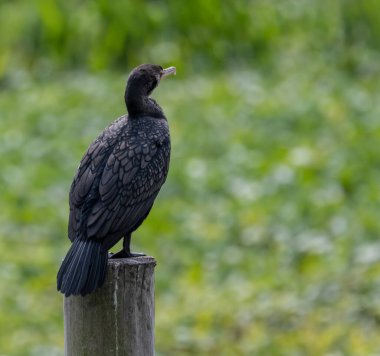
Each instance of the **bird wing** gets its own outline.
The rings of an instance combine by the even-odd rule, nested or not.
[[[159,191],[167,176],[170,156],[170,143],[169,134],[166,129],[158,129],[143,129],[125,137],[116,144],[105,165],[99,184],[99,199],[93,206],[87,220],[87,234],[88,238],[102,239],[108,235],[117,234],[121,236],[136,229],[142,222],[148,214]]]
[[[69,203],[70,211],[69,215],[68,234],[71,241],[74,241],[80,229],[81,221],[82,209],[88,199],[91,190],[100,178],[106,161],[118,139],[118,135],[116,133],[127,121],[125,116],[122,117],[110,124],[97,139],[92,142],[82,159],[78,168],[77,172],[71,185],[69,196]],[[96,191],[92,191],[92,199],[96,199]]]

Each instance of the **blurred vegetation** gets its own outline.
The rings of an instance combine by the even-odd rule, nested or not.
[[[159,355],[380,355],[380,203],[380,154],[377,146],[380,139],[380,2],[373,0],[199,1],[79,1],[5,1],[0,1],[0,310],[0,355],[63,355],[62,297],[55,290],[55,274],[67,247],[67,193],[79,161],[89,143],[112,120],[124,113],[123,92],[127,73],[138,64],[148,62],[178,66],[178,76],[162,82],[153,95],[164,108],[171,126],[173,149],[170,175],[149,218],[133,237],[133,249],[156,256],[156,348]]]
[[[57,0],[11,1],[1,0],[0,17],[0,76],[4,76],[9,67],[16,68],[20,65],[41,74],[52,65],[57,69],[87,68],[91,71],[117,69],[124,71],[142,60],[164,63],[176,63],[181,73],[202,69],[224,71],[226,67],[235,68],[241,65],[256,65],[270,70],[277,65],[282,56],[290,57],[297,53],[300,61],[314,60],[314,55],[351,71],[356,68],[362,56],[368,57],[380,47],[380,26],[379,21],[380,3],[375,0],[358,1],[352,0],[287,0],[283,1],[269,0],[240,0],[223,2],[219,0],[195,0],[184,4],[176,0],[139,2],[94,0],[94,1]]]

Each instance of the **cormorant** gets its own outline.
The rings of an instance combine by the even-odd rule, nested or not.
[[[59,270],[57,277],[57,289],[66,295],[85,295],[94,291],[104,283],[108,258],[108,250],[124,236],[123,249],[110,258],[121,258],[139,256],[130,251],[131,234],[140,226],[149,213],[156,197],[167,176],[170,156],[170,138],[167,120],[161,108],[150,95],[164,76],[177,73],[175,67],[164,69],[159,65],[143,64],[133,70],[128,79],[125,92],[125,99],[128,115],[122,116],[109,125],[92,143],[83,157],[70,189],[69,198],[70,210],[68,228],[68,235],[72,244]]]

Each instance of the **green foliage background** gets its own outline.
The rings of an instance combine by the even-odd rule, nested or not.
[[[133,247],[156,257],[156,345],[157,355],[380,355],[380,207],[379,203],[380,159],[378,144],[380,137],[380,1],[329,0],[141,1],[112,1],[1,0],[0,9],[0,355],[63,355],[62,297],[55,290],[55,273],[69,245],[66,235],[68,189],[81,156],[90,142],[110,121],[124,113],[123,92],[128,72],[136,65],[146,62],[177,66],[178,76],[162,82],[154,95],[165,110],[171,126],[173,147],[170,175],[148,220],[134,236]]]

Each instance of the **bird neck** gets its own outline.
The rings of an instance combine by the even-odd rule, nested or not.
[[[131,92],[127,90],[125,94],[125,101],[128,113],[131,117],[144,116],[159,117],[157,118],[165,117],[162,109],[155,100],[151,98],[147,95],[133,91],[133,95],[129,93]]]

